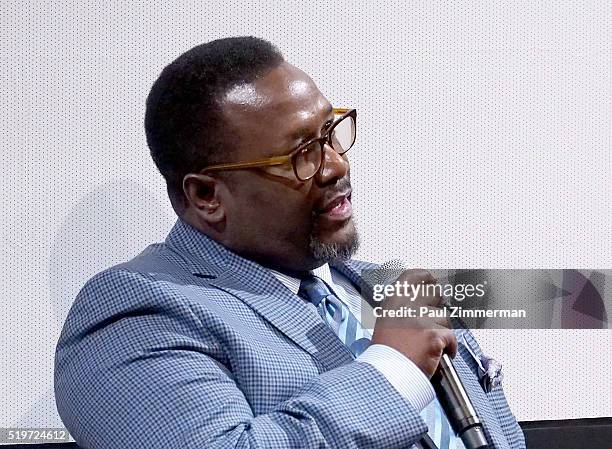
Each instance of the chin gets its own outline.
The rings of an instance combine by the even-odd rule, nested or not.
[[[312,235],[310,239],[310,251],[314,259],[321,262],[328,262],[348,260],[355,254],[359,246],[359,237],[353,220],[352,219],[340,228],[332,232],[324,233],[328,235]]]

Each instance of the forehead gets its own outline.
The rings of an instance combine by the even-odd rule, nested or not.
[[[238,84],[226,92],[221,101],[221,107],[226,123],[232,128],[232,132],[238,133],[243,140],[248,140],[251,135],[261,142],[272,138],[279,140],[290,137],[294,129],[312,127],[316,130],[329,114],[331,105],[319,90],[311,78],[301,70],[287,63],[283,63],[260,78],[251,83]]]

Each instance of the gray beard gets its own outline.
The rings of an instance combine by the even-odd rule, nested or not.
[[[311,235],[309,246],[312,256],[318,261],[324,263],[344,261],[349,260],[356,252],[359,246],[359,237],[357,231],[355,230],[347,242],[341,243],[325,243],[318,240],[317,237]]]

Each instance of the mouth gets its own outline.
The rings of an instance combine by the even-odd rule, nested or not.
[[[316,216],[332,221],[343,221],[348,219],[352,216],[351,189],[341,194],[335,196],[324,204],[324,206],[316,211]]]

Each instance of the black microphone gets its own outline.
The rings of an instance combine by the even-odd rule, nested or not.
[[[488,445],[483,426],[453,365],[451,359],[447,354],[443,354],[438,367],[431,380],[438,399],[455,434],[460,437],[466,449],[488,449]],[[368,276],[369,285],[378,284],[385,285],[395,280],[406,269],[403,261],[397,259],[386,262]],[[437,448],[427,433],[420,442],[423,449]]]
[[[446,354],[442,355],[438,368],[431,380],[438,399],[456,435],[460,437],[466,449],[484,449],[488,448],[488,444],[484,432],[483,426],[452,363],[451,358]]]

